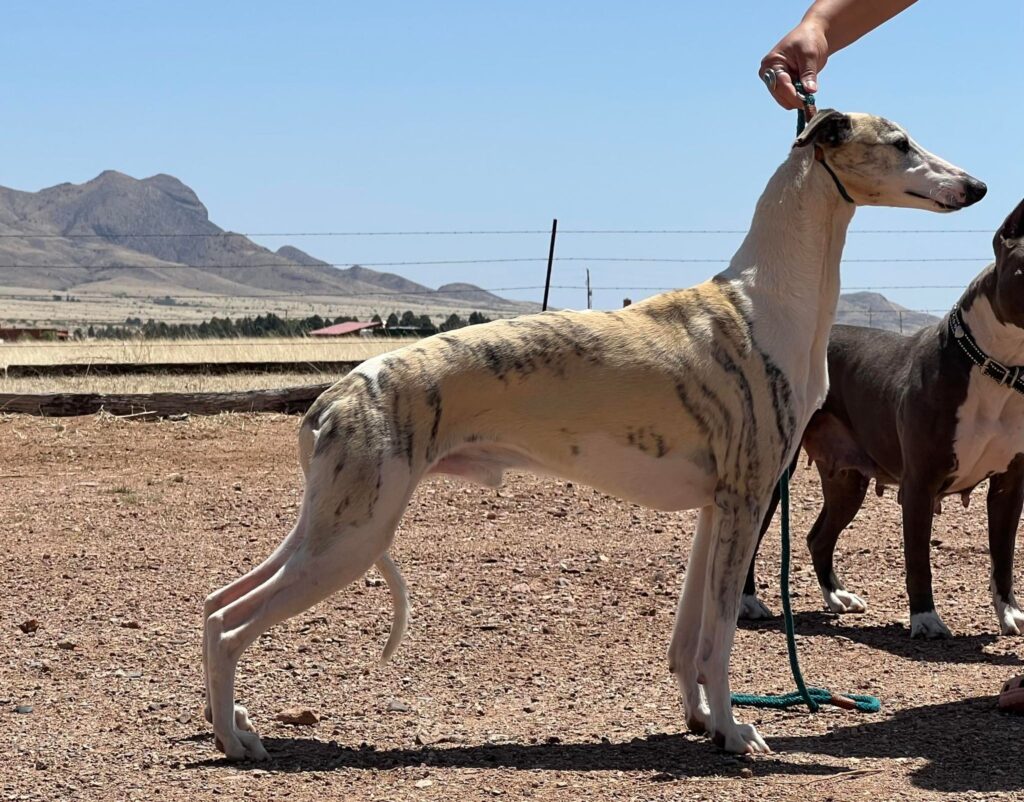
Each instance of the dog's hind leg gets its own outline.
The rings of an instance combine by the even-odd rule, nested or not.
[[[759,504],[733,490],[718,489],[716,499],[697,655],[697,669],[707,697],[709,712],[709,728],[715,743],[733,753],[766,752],[770,750],[753,725],[738,724],[733,717],[728,673],[730,656],[735,633],[744,574],[756,547],[758,527],[762,522],[771,490],[767,487]]]
[[[699,636],[704,599],[704,587],[707,576],[707,564],[715,507],[708,506],[701,509],[687,566],[683,588],[678,603],[673,635],[668,654],[669,668],[676,676],[682,694],[687,727],[692,732],[703,735],[708,729],[708,710],[698,679],[696,660],[696,649]]]
[[[824,502],[820,513],[806,539],[825,604],[832,613],[863,613],[866,609],[866,604],[860,597],[846,589],[834,571],[834,553],[838,537],[854,518],[863,504],[870,481],[856,470],[840,470],[829,476],[827,472],[819,468]]]
[[[217,744],[230,759],[265,759],[267,754],[255,733],[237,729],[233,717],[234,680],[237,663],[243,651],[267,629],[305,610],[361,576],[384,556],[391,543],[394,530],[408,499],[407,487],[393,486],[377,500],[369,519],[350,523],[340,522],[333,503],[317,504],[306,500],[310,508],[308,520],[299,519],[306,530],[297,547],[272,577],[213,614],[207,620],[204,636],[209,672],[209,698]]]
[[[745,620],[759,620],[772,618],[773,614],[757,596],[755,573],[757,556],[761,543],[771,523],[780,500],[780,491],[776,485],[769,505],[762,522],[755,551],[749,565],[740,604],[739,618]]]

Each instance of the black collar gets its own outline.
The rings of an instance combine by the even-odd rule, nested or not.
[[[825,160],[824,151],[816,145],[814,155],[815,160],[823,166],[832,179],[842,198],[847,202],[851,204],[855,203],[846,190],[835,173]]]
[[[981,368],[983,373],[1001,385],[1006,386],[1024,395],[1024,366],[1007,366],[991,358],[978,346],[964,320],[958,303],[952,308],[949,318],[949,331],[962,350],[973,363]]]

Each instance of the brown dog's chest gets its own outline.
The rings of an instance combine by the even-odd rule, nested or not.
[[[977,369],[972,369],[967,394],[957,413],[957,421],[953,445],[954,467],[948,492],[959,492],[970,488],[992,475],[1005,472],[1013,458],[1024,451],[1024,395],[998,384]]]

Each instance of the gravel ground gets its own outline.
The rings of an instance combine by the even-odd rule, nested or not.
[[[937,603],[956,638],[945,643],[909,640],[897,508],[893,495],[871,499],[840,545],[839,565],[849,586],[868,600],[867,614],[842,618],[824,613],[805,549],[798,544],[794,561],[795,605],[803,670],[812,684],[878,694],[884,702],[881,714],[740,711],[741,719],[755,722],[776,752],[766,757],[739,760],[686,733],[665,657],[696,515],[652,512],[564,482],[514,475],[499,492],[437,479],[420,487],[400,527],[395,554],[413,590],[413,618],[409,637],[389,667],[375,665],[391,621],[388,591],[374,574],[264,636],[242,657],[236,686],[274,760],[236,766],[220,759],[201,713],[200,612],[204,595],[253,566],[278,543],[295,518],[302,488],[295,453],[296,418],[237,415],[151,425],[100,417],[50,421],[10,415],[0,419],[0,583],[0,793],[3,799],[204,799],[227,795],[258,800],[580,800],[853,800],[1022,797],[1024,772],[1019,750],[1024,721],[995,711],[995,695],[1004,679],[1021,671],[1021,640],[998,636],[988,598],[984,505],[978,493],[969,511],[949,501],[933,532]],[[778,693],[792,688],[779,620],[740,628],[731,666],[734,690]],[[818,506],[816,473],[800,469],[793,490],[796,533],[806,532]],[[778,537],[773,533],[764,547],[761,596],[778,610]],[[277,723],[274,716],[293,705],[312,709],[320,722],[306,727]]]

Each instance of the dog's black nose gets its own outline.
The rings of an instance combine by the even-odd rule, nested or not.
[[[982,182],[970,177],[965,179],[965,205],[968,206],[980,201],[987,193],[987,186]]]

